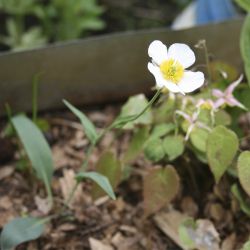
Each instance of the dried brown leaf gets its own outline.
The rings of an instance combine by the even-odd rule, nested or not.
[[[190,228],[188,228],[188,232],[190,237],[193,241],[195,245],[198,250],[220,250],[220,245],[219,247],[220,242],[220,238],[218,233],[215,228],[212,222],[206,219],[201,219],[196,221],[196,229]]]
[[[11,166],[4,166],[0,168],[0,180],[2,180],[10,176],[11,176],[14,171],[14,168]]]
[[[236,241],[236,235],[237,234],[233,233],[232,234],[226,237],[222,243],[221,250],[233,250],[235,249]]]
[[[113,250],[113,247],[109,245],[107,245],[103,243],[99,240],[93,238],[89,238],[89,241],[91,250]]]
[[[75,179],[75,175],[74,171],[70,169],[68,170],[65,169],[63,172],[63,177],[59,179],[61,189],[64,201],[67,201],[69,197],[71,191],[77,183]],[[82,186],[80,185],[79,184],[76,190],[69,206],[72,206],[73,204],[81,201],[82,193]]]
[[[35,196],[35,203],[39,211],[44,215],[46,215],[51,211],[52,207],[51,205],[52,205],[47,198],[44,199],[38,196]]]
[[[158,168],[160,167],[154,168],[149,170],[148,174],[144,178],[143,187],[144,195],[144,201],[145,217],[157,211],[170,202],[176,195],[179,189],[179,177],[174,167],[168,166],[164,168]]]
[[[154,218],[153,218],[156,224],[163,233],[169,237],[179,246],[183,249],[186,250],[186,248],[179,239],[179,235],[178,232],[179,226],[182,222],[188,218],[187,215],[183,214],[176,210],[172,210],[168,212],[162,212],[155,215]]]

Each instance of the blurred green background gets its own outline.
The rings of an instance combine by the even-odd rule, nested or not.
[[[81,38],[93,35],[130,30],[160,27],[166,27],[171,24],[173,20],[191,0],[98,0],[4,0],[0,0],[0,50],[20,50],[38,47],[55,42]]]

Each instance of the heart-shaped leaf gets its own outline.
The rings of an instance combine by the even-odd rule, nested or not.
[[[168,166],[164,168],[152,168],[144,178],[143,184],[144,200],[145,215],[147,216],[159,210],[173,199],[176,195],[179,189],[179,177],[174,167]]]
[[[140,95],[133,96],[129,98],[122,108],[121,114],[118,117],[115,122],[119,123],[119,119],[123,119],[123,117],[132,117],[141,113],[148,104],[148,100],[146,98],[143,94],[138,94]],[[142,124],[146,125],[151,123],[152,121],[152,113],[150,107],[149,109],[145,111],[142,115],[135,120],[136,121],[129,122],[124,126],[122,127],[125,129],[131,129],[133,128],[135,124]]]
[[[176,135],[172,135],[165,137],[165,139],[163,141],[163,146],[164,150],[170,161],[174,160],[178,157],[183,154],[184,148],[184,138],[180,135],[174,136]]]
[[[250,196],[250,151],[246,151],[241,153],[238,159],[238,163],[237,164],[239,180],[242,186],[246,193]]]
[[[152,161],[155,162],[159,161],[164,158],[165,154],[164,149],[162,144],[163,144],[161,139],[157,138],[152,138],[154,139],[150,139],[145,143],[144,148],[144,153],[147,158]]]
[[[192,131],[190,135],[190,139],[193,146],[198,150],[202,152],[206,152],[207,139],[208,137],[209,132],[206,130],[201,128],[195,127]]]
[[[239,145],[238,139],[235,133],[231,130],[230,130],[223,126],[216,126],[211,132],[208,136],[207,145],[207,156],[209,165],[217,183],[225,172],[232,162],[238,149]]]
[[[110,183],[107,177],[103,175],[96,172],[82,172],[76,175],[76,177],[77,181],[83,181],[85,179],[90,179],[99,185],[111,198],[115,200],[116,198],[114,192]]]
[[[173,123],[161,123],[163,124],[159,124],[155,126],[150,137],[153,138],[153,137],[158,138],[159,138],[166,135],[167,134],[168,134],[173,131],[176,127],[177,126]]]
[[[124,155],[122,161],[126,163],[129,162],[133,161],[137,156],[143,149],[144,144],[148,137],[148,128],[146,127],[142,127],[144,128],[139,128],[134,135],[129,145],[128,149]]]
[[[215,114],[215,123],[218,127],[220,125],[227,126],[231,124],[232,120],[231,116],[224,110],[218,110]]]
[[[75,107],[65,100],[63,100],[64,104],[77,116],[83,126],[87,137],[93,145],[95,143],[98,137],[95,127],[91,121],[88,118],[85,114]]]
[[[1,250],[10,250],[22,243],[33,240],[39,238],[42,234],[44,230],[44,225],[43,221],[39,220],[40,219],[29,217],[25,217],[27,218],[18,218],[14,219],[4,226],[3,230],[0,237],[0,242]]]
[[[243,194],[237,184],[234,184],[233,186],[232,184],[231,191],[235,197],[238,201],[241,209],[243,212],[249,216],[250,216],[250,206],[248,201],[247,203],[246,197],[243,196]]]

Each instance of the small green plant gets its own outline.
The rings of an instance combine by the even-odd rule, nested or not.
[[[19,1],[17,0],[0,0],[0,11],[8,16],[5,21],[5,32],[0,34],[0,42],[14,50],[21,50],[39,47],[49,42],[76,39],[85,36],[90,31],[103,29],[105,25],[99,16],[103,13],[104,9],[97,4],[96,0],[50,0],[45,3],[44,1],[28,0]]]
[[[74,187],[70,190],[68,198],[62,208],[58,211],[45,218],[35,219],[36,230],[32,233],[29,228],[35,226],[31,217],[15,220],[6,225],[1,236],[1,243],[4,250],[8,249],[22,242],[37,238],[42,232],[42,225],[48,220],[65,215],[80,183],[88,179],[93,180],[92,195],[94,199],[107,194],[110,198],[115,199],[115,189],[123,179],[126,167],[134,161],[139,154],[143,154],[151,163],[152,167],[146,170],[143,180],[144,211],[146,217],[158,211],[172,201],[180,191],[180,186],[188,182],[193,193],[199,192],[199,176],[202,168],[210,169],[213,177],[213,185],[218,185],[225,176],[230,176],[231,194],[238,202],[243,212],[248,216],[250,215],[250,206],[243,198],[250,195],[250,151],[241,149],[241,134],[239,126],[234,122],[250,108],[249,98],[250,92],[249,87],[244,83],[242,74],[236,79],[229,78],[230,72],[219,69],[221,74],[214,74],[208,58],[205,40],[198,43],[198,47],[202,48],[205,52],[209,76],[207,82],[203,73],[199,71],[194,72],[187,69],[195,63],[195,54],[187,44],[174,44],[167,48],[161,41],[155,41],[150,44],[148,51],[151,60],[148,64],[148,68],[156,80],[156,91],[153,97],[148,101],[144,95],[140,94],[129,98],[122,108],[117,118],[107,127],[99,131],[86,115],[67,101],[63,101],[66,106],[80,121],[89,141],[89,145],[81,169],[75,176],[76,182]],[[44,182],[49,198],[53,197],[50,187],[53,171],[50,151],[41,133],[32,121],[22,115],[10,119],[22,142],[38,178]],[[127,149],[119,158],[114,151],[105,150],[97,162],[95,171],[88,171],[90,157],[94,149],[111,129],[120,133],[130,131],[132,136]],[[206,225],[213,227],[205,220],[195,220],[191,218],[181,224],[179,229],[180,239],[188,249],[202,249],[198,231]],[[26,236],[21,235],[18,240],[11,236],[11,230],[16,224],[18,229],[20,223],[29,223]],[[219,245],[216,233],[214,237],[215,246]],[[188,94],[199,89],[200,91],[192,95]],[[236,97],[241,96],[241,103]],[[37,112],[34,106],[32,112]],[[246,249],[248,242],[243,248]],[[33,114],[33,118],[37,116]]]

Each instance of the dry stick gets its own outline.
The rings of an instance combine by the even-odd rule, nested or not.
[[[204,40],[204,45],[203,43],[204,47],[205,56],[206,64],[207,68],[208,78],[209,83],[211,83],[211,76],[212,78],[211,69],[209,63],[210,59],[209,61],[209,55],[206,43],[206,40]]]
[[[127,118],[124,120],[120,119],[117,122],[116,120],[109,126],[103,130],[94,143],[92,143],[87,152],[86,157],[81,167],[82,171],[86,171],[89,161],[89,159],[95,147],[99,142],[106,134],[108,132],[112,129],[117,127],[118,126],[124,126],[126,123],[134,121],[137,119],[146,112],[149,107],[154,103],[161,93],[162,89],[161,88],[157,90],[157,91],[153,97],[143,110],[138,114]],[[75,192],[80,182],[77,182],[72,189],[70,193],[68,198],[65,203],[65,207],[68,207],[73,198]]]

